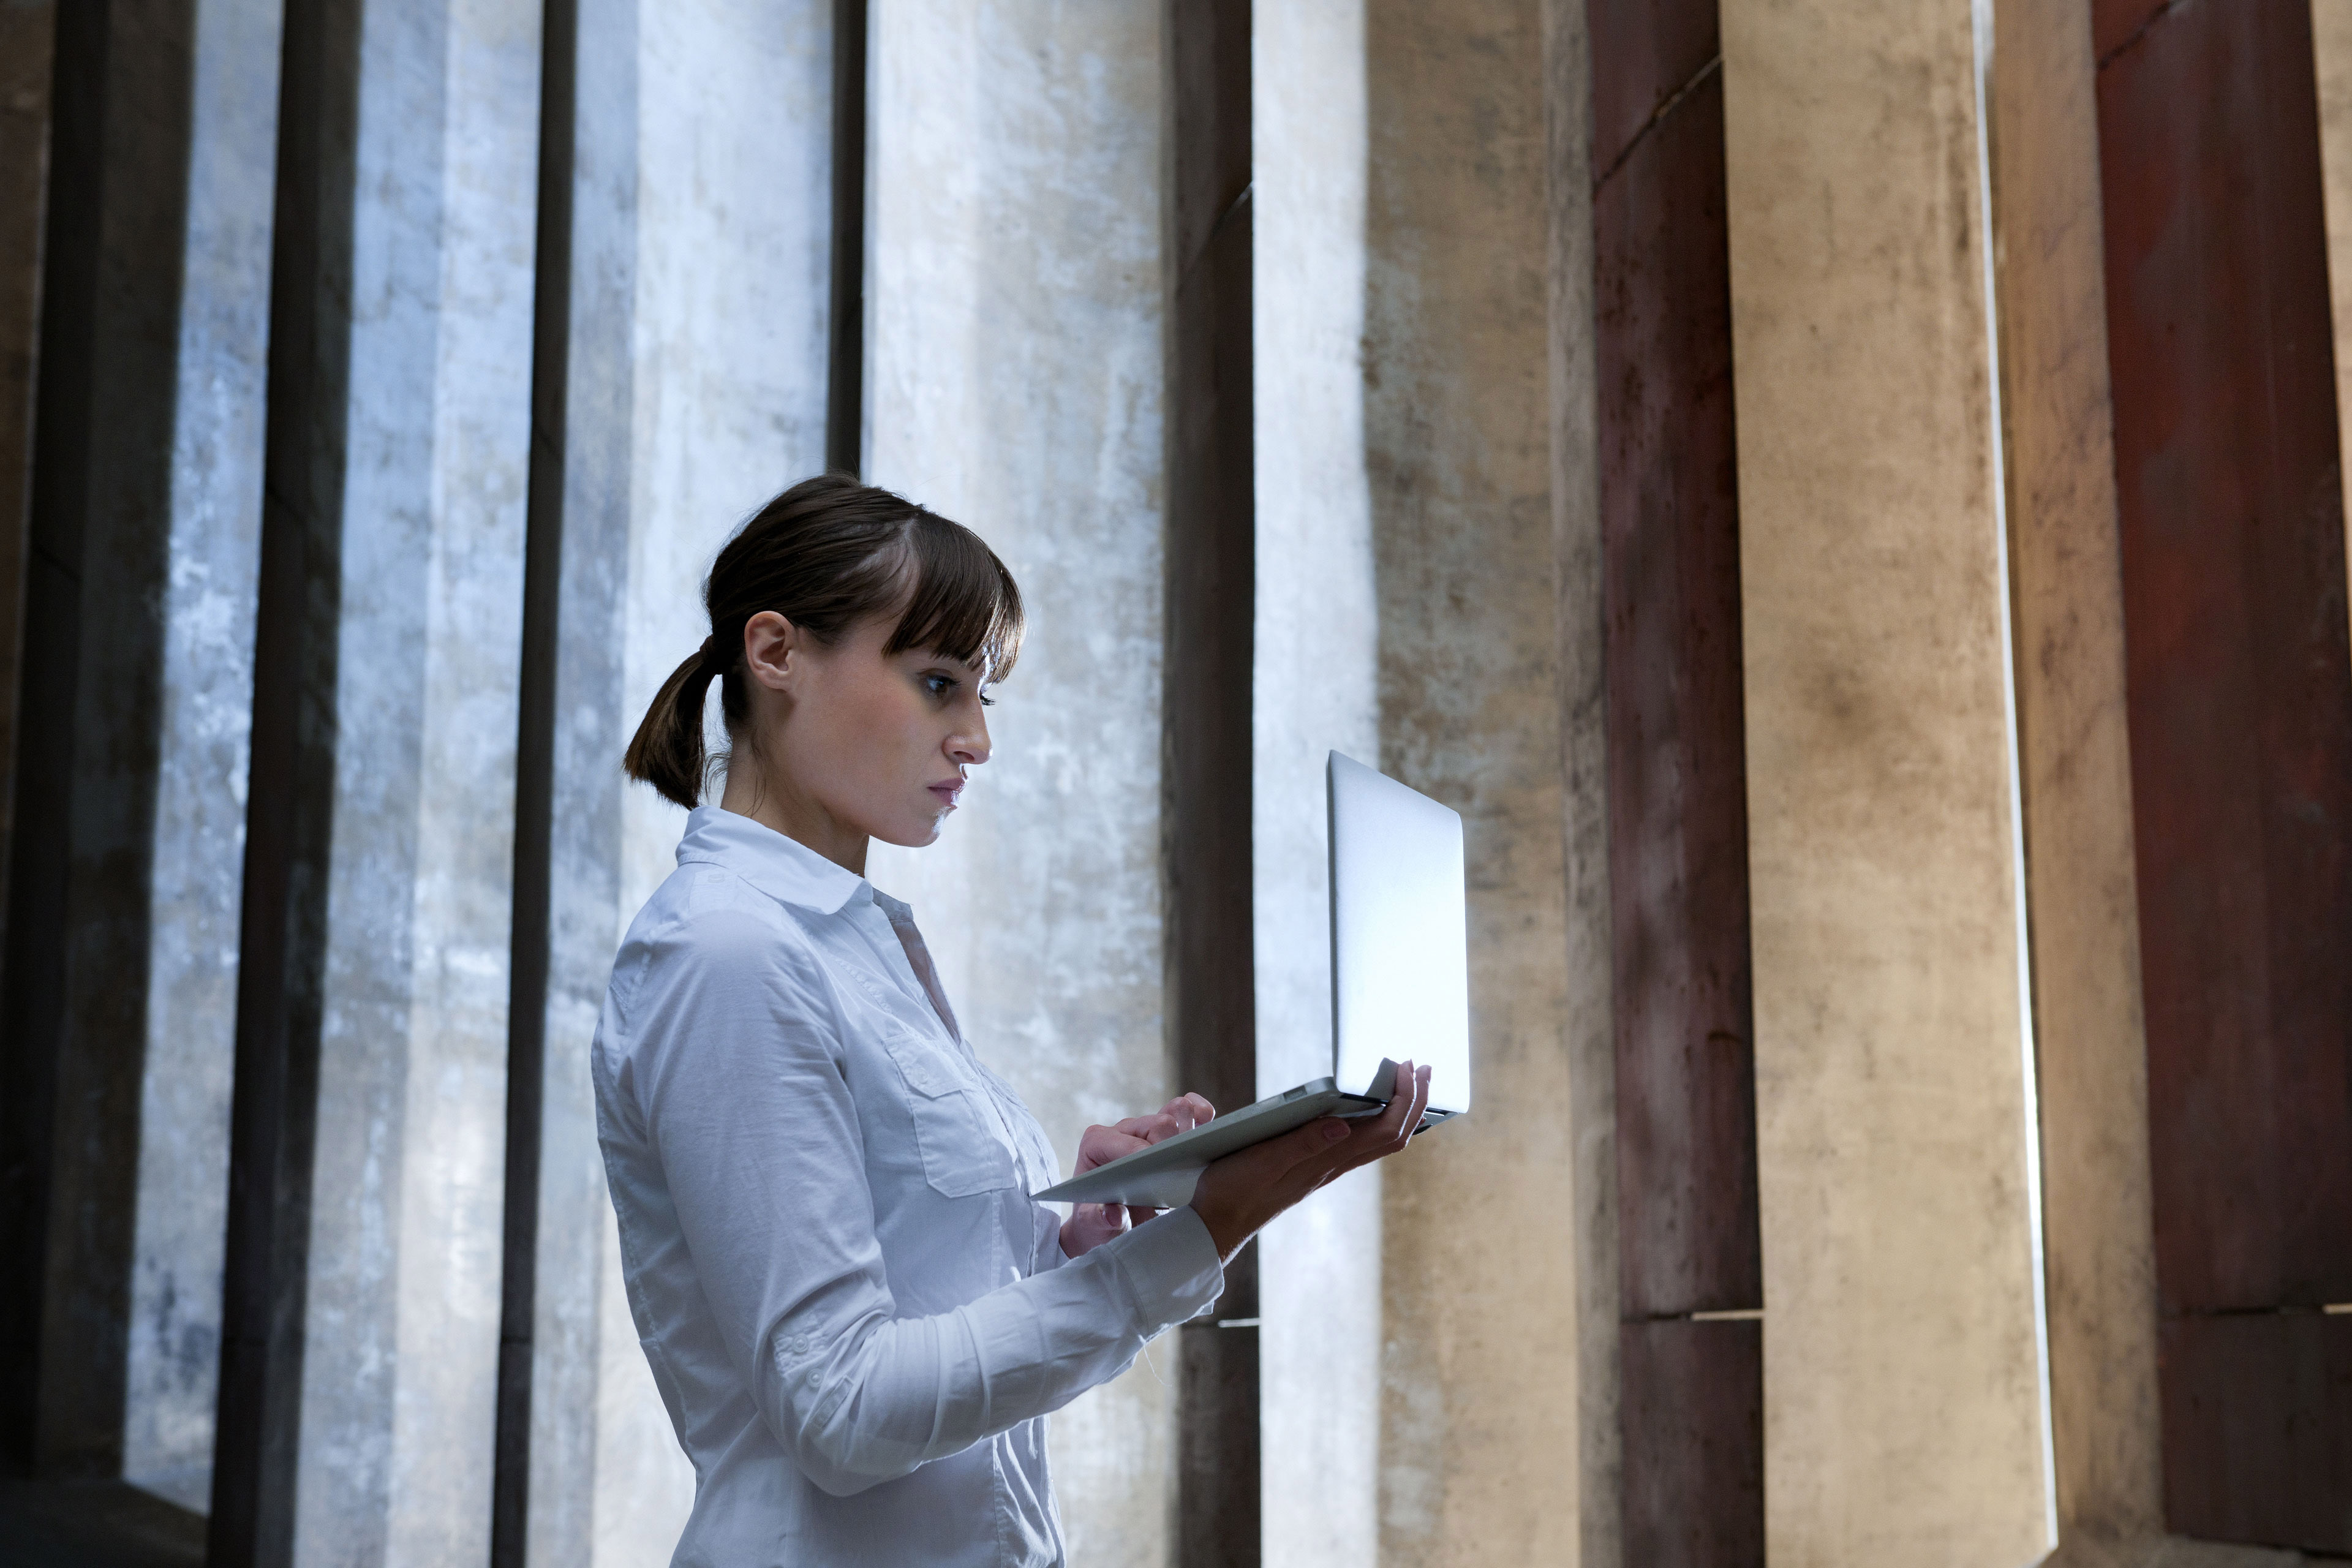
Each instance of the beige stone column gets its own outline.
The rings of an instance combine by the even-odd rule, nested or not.
[[[1537,0],[1370,0],[1366,47],[1370,125],[1363,399],[1379,608],[1381,766],[1464,813],[1471,889],[1474,1108],[1397,1160],[1384,1184],[1381,1562],[1400,1565],[1606,1563],[1583,1529],[1614,1514],[1614,1480],[1587,1490],[1580,1419],[1580,1350],[1592,1329],[1614,1362],[1615,1310],[1585,1311],[1580,1219],[1591,1205],[1587,1067],[1610,1056],[1605,902],[1596,923],[1570,840],[1572,817],[1598,827],[1599,739],[1567,705],[1563,632],[1580,626],[1598,649],[1597,556],[1555,558],[1556,541],[1591,534],[1591,420],[1582,378],[1591,327],[1581,3],[1558,7],[1551,38]],[[1555,390],[1548,334],[1551,263],[1563,269],[1562,386]],[[1549,255],[1553,195],[1577,210],[1561,255]],[[1569,143],[1555,171],[1546,125],[1555,114]],[[1597,830],[1580,871],[1606,866]],[[1570,448],[1555,480],[1553,442]]]
[[[1066,1169],[1083,1128],[1156,1107],[1165,1100],[1160,862],[1163,320],[1160,20],[1156,6],[1063,6],[1034,0],[907,0],[874,7],[869,124],[866,454],[869,476],[977,529],[1010,565],[1032,609],[1030,639],[990,719],[995,749],[939,844],[919,852],[877,846],[869,868],[877,886],[912,902],[977,1052],[1012,1081],[1043,1122]],[[1048,1428],[1055,1483],[1073,1562],[1140,1568],[1168,1562],[1176,1345],[1169,1339],[1126,1374],[1057,1412]]]
[[[2007,0],[1998,8],[1990,113],[2003,425],[2015,619],[2018,725],[2026,837],[2045,1217],[2052,1413],[2061,1563],[2143,1563],[2163,1532],[2146,1078],[2106,322],[2094,59],[2088,9],[2069,0]]]
[[[2054,1544],[2040,1319],[2032,1127],[2015,793],[1975,7],[1964,0],[1726,0],[1722,12],[1741,522],[1765,1335],[1767,1546],[1775,1564],[2031,1563]]]
[[[2352,451],[2352,0],[2311,0],[2320,117],[2339,420],[2344,431],[2344,450]],[[2352,506],[2347,506],[2347,534],[2352,537]]]

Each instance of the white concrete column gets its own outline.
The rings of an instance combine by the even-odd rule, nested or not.
[[[281,6],[263,0],[229,0],[195,8],[191,79],[185,247],[178,329],[156,764],[145,1039],[122,1464],[125,1476],[198,1513],[207,1509],[219,1359],[228,1141],[261,508],[263,437]]]
[[[1026,648],[990,719],[995,751],[939,844],[919,852],[875,847],[872,879],[914,905],[975,1047],[1037,1112],[1066,1169],[1083,1127],[1156,1107],[1165,1099],[1160,855],[1163,322],[1161,25],[1155,6],[1067,6],[1030,0],[884,0],[874,8],[869,156],[866,453],[869,477],[980,531],[1016,574],[1032,615]],[[1175,1346],[1165,1341],[1132,1370],[1051,1418],[1053,1477],[1074,1563],[1138,1568],[1168,1561]]]
[[[1377,680],[1379,620],[1363,416],[1368,125],[1364,0],[1300,0],[1252,9],[1253,302],[1256,531],[1254,681],[1253,837],[1258,1090],[1272,1093],[1331,1071],[1325,760],[1332,748],[1370,763],[1381,758]],[[1264,1560],[1299,1567],[1366,1562],[1379,1545],[1381,1173],[1373,1170],[1325,1189],[1271,1226],[1259,1240]]]
[[[2051,1444],[2042,1337],[2034,1130],[1987,225],[1990,215],[1980,91],[1990,11],[1963,0],[1724,0],[1722,22],[1740,502],[1761,1222],[1768,1325],[1764,1339],[1768,1552],[1777,1564],[2032,1563],[2055,1544]]]
[[[550,939],[533,1356],[529,1559],[533,1564],[626,1568],[667,1561],[692,1502],[694,1480],[644,1360],[623,1288],[617,1234],[597,1143],[588,1052],[618,942],[630,919],[672,867],[685,814],[621,774],[617,762],[656,689],[709,632],[699,592],[710,562],[737,524],[778,490],[823,467],[832,8],[822,1],[690,0],[683,4],[583,0],[580,22],[561,574],[556,653]]]
[[[338,664],[336,766],[296,1534],[299,1562],[429,1567],[483,1559],[488,1548],[499,1305],[511,843],[530,351],[540,10],[527,0],[447,0],[447,4],[368,9],[362,29]]]

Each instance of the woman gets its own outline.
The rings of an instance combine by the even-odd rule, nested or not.
[[[991,749],[983,710],[1017,654],[1024,616],[1012,576],[975,534],[889,493],[832,476],[802,482],[767,505],[718,556],[704,592],[712,634],[657,695],[626,755],[627,772],[691,811],[677,868],[635,921],[619,953],[593,1051],[600,1130],[639,1340],[698,1480],[697,1501],[674,1561],[681,1564],[1050,1564],[1066,1559],[1045,1464],[1044,1415],[1128,1367],[1148,1340],[1213,1302],[1225,1262],[1266,1221],[1341,1172],[1402,1149],[1427,1099],[1426,1074],[1400,1069],[1396,1098],[1377,1121],[1323,1121],[1219,1162],[1202,1176],[1191,1206],[1163,1214],[1083,1205],[1067,1221],[1025,1196],[1057,1179],[1051,1147],[1034,1119],[965,1041],[909,910],[862,879],[869,841],[928,846]],[[1078,1164],[1088,1169],[1214,1114],[1191,1094],[1150,1115],[1087,1131]],[[704,698],[716,679],[731,746],[720,805],[702,807]]]

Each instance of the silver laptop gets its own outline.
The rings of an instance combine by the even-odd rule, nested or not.
[[[1465,898],[1462,824],[1456,812],[1334,751],[1327,763],[1334,1046],[1331,1072],[1032,1195],[1040,1200],[1176,1207],[1189,1202],[1200,1171],[1218,1158],[1330,1114],[1349,1118],[1377,1114],[1388,1102],[1395,1062],[1408,1058],[1433,1068],[1424,1127],[1466,1111],[1471,1105]]]

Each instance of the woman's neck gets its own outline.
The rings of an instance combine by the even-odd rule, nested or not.
[[[845,825],[814,800],[776,780],[761,777],[757,768],[730,768],[719,805],[722,809],[742,815],[797,842],[856,876],[864,877],[870,839],[867,835]]]

